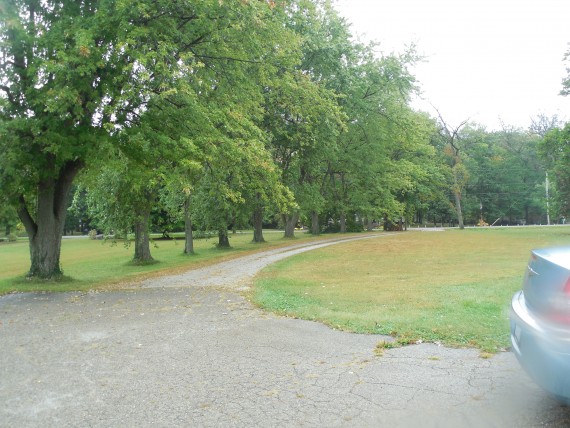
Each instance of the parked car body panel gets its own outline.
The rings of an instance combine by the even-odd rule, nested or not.
[[[523,290],[516,293],[512,299],[510,320],[511,328],[511,341],[514,353],[523,367],[536,382],[563,402],[570,403],[570,247],[532,250],[523,284]]]

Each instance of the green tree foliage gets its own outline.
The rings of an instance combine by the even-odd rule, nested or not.
[[[544,169],[537,153],[537,145],[540,139],[536,134],[504,126],[503,130],[490,132],[475,124],[464,124],[454,138],[454,145],[450,145],[448,138],[440,134],[433,142],[445,158],[441,163],[443,172],[447,172],[449,200],[456,201],[457,197],[454,191],[456,182],[460,185],[460,201],[465,222],[469,224],[541,224],[545,210],[544,187]],[[430,211],[442,222],[449,218],[446,206],[439,204],[431,204]],[[458,153],[461,169],[453,172],[454,153]],[[455,203],[453,203],[454,210],[457,216]],[[435,201],[444,201],[438,197]],[[455,145],[459,150],[454,151]]]
[[[19,215],[29,235],[31,259],[30,276],[49,277],[60,274],[59,260],[60,242],[67,206],[67,195],[74,177],[83,166],[89,151],[107,141],[107,135],[100,125],[104,112],[110,100],[120,96],[120,81],[129,75],[125,70],[132,62],[115,45],[108,46],[108,35],[118,31],[114,27],[117,23],[111,10],[105,8],[95,11],[90,1],[84,4],[26,1],[2,2],[2,20],[0,24],[0,44],[4,57],[0,73],[1,88],[3,95],[0,99],[0,148],[5,155],[1,157],[0,181],[12,204],[17,206]],[[106,67],[105,62],[117,63],[116,67]]]
[[[464,218],[462,205],[464,189],[469,177],[469,174],[464,162],[465,155],[464,153],[465,145],[470,143],[462,140],[461,130],[467,125],[468,120],[465,120],[455,126],[448,124],[438,111],[439,125],[439,134],[442,147],[447,163],[451,173],[450,175],[451,179],[449,186],[453,199],[453,205],[455,209],[457,223],[460,229],[464,229]]]
[[[445,169],[440,163],[435,148],[430,144],[431,138],[436,132],[436,122],[424,115],[413,112],[407,109],[407,114],[400,114],[397,122],[399,131],[395,139],[396,144],[392,151],[391,160],[389,164],[389,170],[393,178],[391,182],[393,187],[391,191],[396,211],[384,211],[393,217],[397,215],[410,223],[428,208],[430,202],[442,197],[445,192],[445,186],[446,180]]]
[[[281,183],[275,167],[261,141],[245,140],[234,140],[221,142],[212,147],[212,151],[206,163],[204,174],[198,183],[192,197],[193,218],[200,229],[218,232],[220,247],[229,247],[228,229],[246,227],[252,214],[259,205],[264,206],[275,205],[275,210],[283,210],[292,201],[292,197],[288,191]],[[262,243],[262,235],[257,241]]]
[[[570,123],[566,123],[562,129],[558,125],[556,118],[550,122],[551,130],[545,134],[540,149],[542,157],[547,163],[549,169],[552,170],[554,177],[554,199],[557,204],[558,215],[567,217],[570,211],[570,172],[570,136]],[[562,81],[562,89],[559,93],[564,96],[570,95],[570,67],[567,66],[566,70],[568,74]],[[567,64],[570,59],[570,48],[565,54],[564,59]]]
[[[416,89],[415,80],[408,70],[418,59],[413,50],[401,55],[391,55],[377,58],[374,52],[374,45],[368,46],[353,44],[347,55],[347,60],[337,72],[342,78],[334,80],[340,93],[340,104],[348,118],[346,131],[337,140],[337,154],[328,161],[328,177],[329,211],[340,224],[340,230],[344,231],[348,217],[375,219],[402,217],[410,219],[421,205],[418,191],[425,192],[426,199],[433,190],[427,190],[442,177],[437,172],[434,149],[429,143],[434,130],[434,121],[424,115],[414,112],[409,106],[410,97]],[[432,174],[428,180],[428,169]]]
[[[0,72],[0,148],[5,155],[1,159],[0,182],[25,226],[30,240],[31,267],[28,275],[47,278],[61,274],[59,259],[62,232],[67,208],[67,197],[75,176],[110,144],[119,144],[117,136],[126,129],[138,126],[145,111],[173,106],[186,113],[185,126],[212,129],[217,125],[200,108],[199,96],[217,89],[216,79],[223,78],[226,65],[233,62],[261,62],[269,56],[286,54],[288,43],[275,44],[275,17],[284,9],[272,3],[209,0],[197,2],[131,0],[70,2],[15,0],[1,3],[0,44],[3,54]],[[192,79],[197,69],[208,68],[215,80]],[[233,74],[234,83],[247,81],[248,75]],[[155,131],[173,124],[180,115],[175,115]],[[134,154],[128,147],[121,147],[126,154]]]
[[[321,190],[326,172],[326,161],[335,155],[337,137],[344,129],[344,116],[339,105],[337,92],[330,88],[327,81],[333,78],[332,70],[338,69],[339,58],[342,54],[337,45],[339,41],[335,33],[338,29],[330,19],[336,16],[334,11],[327,2],[298,1],[289,11],[289,17],[286,24],[288,29],[300,38],[300,60],[293,69],[279,71],[265,91],[265,114],[263,125],[269,137],[267,145],[273,156],[274,162],[278,165],[282,182],[293,192],[297,205],[294,209],[282,213],[286,237],[293,237],[296,224],[302,215],[321,211],[324,201]],[[342,42],[348,43],[348,39],[340,37]]]
[[[150,219],[151,211],[158,198],[158,193],[161,185],[160,176],[154,169],[149,167],[145,168],[119,153],[114,159],[110,159],[98,168],[93,168],[82,180],[87,191],[87,201],[93,224],[107,235],[119,236],[129,243],[129,234],[134,232],[134,262],[140,264],[148,263],[153,261],[150,250]]]
[[[570,123],[567,123],[562,129],[558,128],[553,129],[548,132],[540,144],[540,152],[548,167],[552,174],[550,175],[554,181],[553,196],[555,203],[555,215],[567,217],[570,213]]]
[[[521,130],[505,127],[503,130],[489,133],[479,129],[467,128],[465,138],[471,141],[466,162],[469,172],[465,202],[465,213],[470,222],[476,223],[480,220],[489,224],[529,224],[540,223],[544,212],[544,169],[537,154],[538,136]]]
[[[199,55],[201,65],[185,76],[190,83],[191,101],[177,93],[176,102],[162,103],[149,109],[147,116],[159,115],[156,125],[164,134],[163,123],[170,123],[176,118],[175,125],[168,135],[177,145],[178,154],[172,157],[172,149],[152,159],[163,165],[163,174],[166,185],[160,193],[170,213],[184,219],[186,235],[185,254],[193,253],[192,233],[193,217],[198,228],[219,231],[222,246],[228,245],[227,224],[235,224],[238,211],[240,219],[248,216],[245,210],[254,208],[248,202],[253,194],[260,203],[278,200],[284,192],[275,190],[279,185],[272,174],[265,174],[263,181],[258,178],[273,167],[265,161],[268,155],[258,142],[266,137],[258,125],[262,116],[263,88],[278,69],[289,67],[295,60],[297,38],[283,28],[284,8],[264,3],[253,8],[241,6],[241,16],[235,16],[231,26],[239,31],[232,35],[236,40],[229,39],[225,51],[214,54],[215,50],[206,55]],[[252,179],[256,167],[258,174]],[[260,232],[258,240],[263,240]]]
[[[184,254],[189,255],[194,254],[193,233],[193,227],[191,207],[191,199],[195,188],[199,180],[203,173],[203,160],[204,156],[202,152],[196,144],[190,139],[183,138],[182,142],[186,147],[186,158],[182,158],[173,163],[168,173],[164,175],[164,185],[160,190],[160,199],[162,205],[173,221],[183,221],[184,225],[185,239]]]
[[[3,228],[6,237],[10,236],[11,234],[15,232],[15,228],[19,220],[15,208],[5,202],[3,204],[0,198],[0,228]]]
[[[185,253],[193,253],[192,227],[219,232],[220,245],[229,245],[228,227],[255,225],[254,242],[263,242],[262,219],[281,214],[287,236],[292,236],[299,219],[310,222],[315,235],[330,221],[344,231],[364,220],[411,220],[434,215],[442,221],[454,206],[461,227],[464,209],[467,220],[497,216],[530,221],[540,209],[541,165],[535,160],[538,137],[511,130],[496,134],[462,124],[453,130],[440,118],[439,134],[434,120],[409,108],[417,84],[409,69],[419,59],[412,49],[402,54],[378,56],[375,44],[365,45],[353,40],[349,27],[326,0],[251,1],[93,0],[78,2],[11,0],[0,3],[0,152],[0,184],[4,206],[1,217],[12,219],[16,211],[30,238],[31,277],[49,278],[60,275],[59,253],[68,205],[68,195],[77,176],[85,192],[76,197],[77,213],[82,199],[88,200],[95,225],[106,231],[135,232],[135,261],[151,261],[148,237],[150,212],[159,211],[177,221],[184,221],[186,234]],[[565,196],[564,129],[548,133],[541,150],[550,160],[561,202]]]
[[[299,208],[283,214],[287,237],[293,236],[295,226],[302,212],[309,212],[318,208],[322,203],[319,189],[323,178],[323,166],[327,159],[334,155],[336,138],[342,129],[341,112],[334,98],[333,93],[314,83],[304,74],[297,72],[283,76],[267,93],[265,126],[270,136],[269,145],[274,160],[280,169],[281,181],[293,192]]]

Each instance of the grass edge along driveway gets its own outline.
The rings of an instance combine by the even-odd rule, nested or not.
[[[357,241],[316,250],[281,261],[265,269],[257,278],[251,298],[259,306],[283,315],[322,322],[334,328],[360,333],[389,334],[397,339],[393,342],[378,347],[426,341],[457,347],[476,347],[487,353],[493,353],[510,347],[508,319],[511,297],[520,287],[531,248],[570,244],[570,227],[520,227],[453,230],[438,232],[409,231],[371,240]]]
[[[108,241],[91,240],[83,237],[62,240],[61,265],[65,276],[60,280],[54,281],[36,280],[28,280],[25,276],[30,264],[28,241],[23,239],[17,242],[0,244],[0,259],[2,263],[0,274],[0,295],[17,292],[55,292],[122,289],[150,277],[180,273],[203,266],[221,262],[248,254],[305,242],[322,241],[340,237],[336,235],[325,235],[317,238],[300,231],[295,239],[284,239],[282,231],[265,231],[265,242],[261,244],[252,242],[253,232],[247,231],[230,235],[231,249],[217,249],[217,238],[205,239],[196,239],[194,243],[195,255],[183,255],[184,242],[180,240],[154,241],[151,252],[157,263],[142,265],[132,264],[133,246],[127,246],[121,241],[115,243]]]

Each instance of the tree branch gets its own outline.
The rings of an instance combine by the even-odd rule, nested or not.
[[[193,20],[197,19],[197,15],[190,15],[192,16],[184,17],[180,17],[181,21],[179,25],[178,23],[177,29],[180,30],[189,22],[193,21]]]
[[[459,131],[469,122],[470,118],[463,120],[460,124],[453,128],[447,125],[438,109],[432,105],[432,106],[436,111],[438,115],[439,119],[443,126],[449,143],[454,151],[456,156],[459,156],[459,147],[454,142],[459,139]]]
[[[54,198],[54,213],[57,217],[61,217],[67,208],[67,204],[68,194],[74,179],[77,174],[84,166],[84,162],[79,159],[66,162],[60,172],[55,185]]]
[[[195,57],[202,59],[218,60],[233,61],[246,63],[255,64],[262,64],[262,61],[251,60],[238,58],[222,56],[221,57],[205,55],[200,55],[195,52],[191,50]]]
[[[362,99],[367,99],[367,98],[375,95],[380,91],[371,91],[370,87],[369,86],[366,90],[366,92],[362,97]]]
[[[28,210],[24,196],[20,194],[19,199],[19,204],[17,209],[17,213],[25,228],[31,240],[37,232],[37,225],[36,223],[30,214]]]
[[[11,92],[9,87],[4,85],[0,85],[0,90],[2,90],[7,94],[9,102],[12,104],[16,104],[15,100]]]

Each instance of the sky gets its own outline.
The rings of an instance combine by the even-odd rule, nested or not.
[[[351,23],[352,33],[363,41],[373,40],[380,43],[379,50],[385,54],[402,52],[412,43],[425,60],[411,69],[419,82],[422,95],[411,104],[419,110],[427,111],[435,118],[437,109],[448,124],[455,126],[466,120],[484,125],[489,130],[497,130],[504,126],[526,129],[539,114],[549,116],[557,115],[563,121],[570,121],[570,96],[564,97],[559,95],[569,62],[564,62],[564,55],[570,48],[570,0],[335,0],[334,4],[337,11]]]

